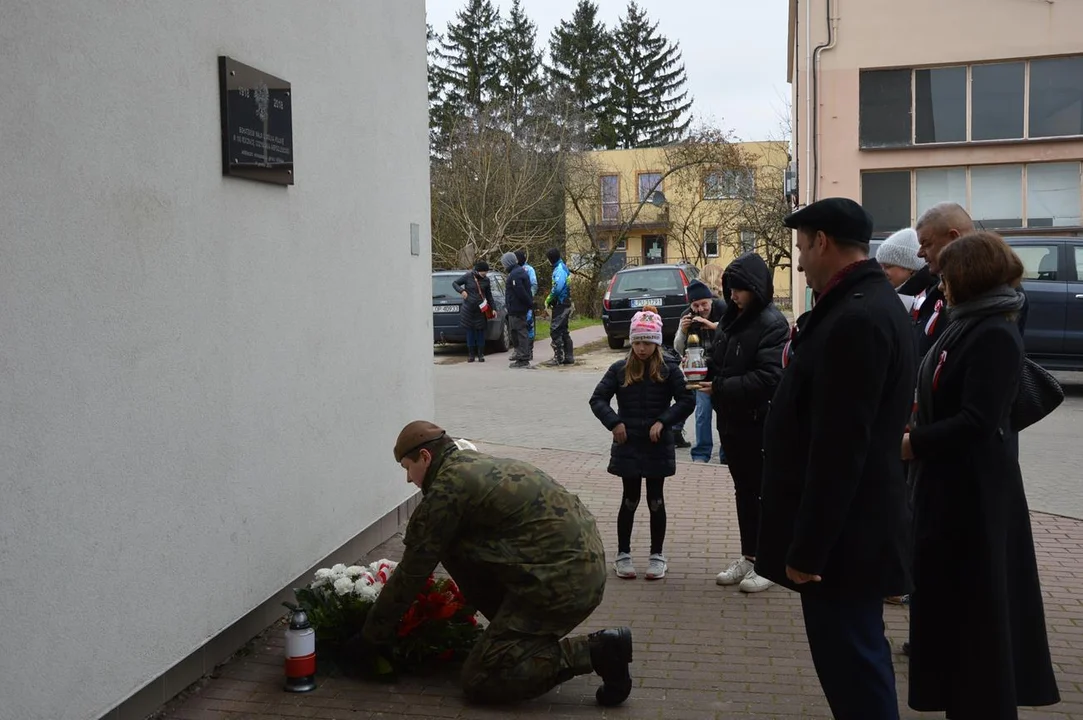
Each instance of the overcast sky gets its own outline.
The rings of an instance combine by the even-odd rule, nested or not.
[[[679,43],[688,79],[687,88],[694,100],[692,111],[697,118],[733,131],[741,140],[760,140],[778,137],[780,115],[784,113],[790,92],[786,79],[787,3],[783,0],[638,0],[638,5],[645,10],[651,20],[659,22],[658,30],[671,41]],[[520,0],[524,10],[537,26],[539,47],[547,49],[551,30],[563,19],[570,19],[578,0]],[[442,35],[448,23],[465,4],[465,0],[427,0],[428,22]],[[625,13],[628,0],[595,0],[599,10],[599,19],[609,28],[613,28]],[[512,0],[492,0],[506,18]]]

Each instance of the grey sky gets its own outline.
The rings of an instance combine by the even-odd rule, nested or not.
[[[789,90],[786,80],[786,38],[787,4],[782,0],[637,0],[637,4],[646,11],[651,20],[659,22],[659,31],[671,41],[679,42],[688,78],[687,89],[694,98],[693,112],[696,118],[735,132],[742,141],[775,138],[779,135],[780,116],[785,113]],[[547,49],[550,32],[561,20],[571,17],[578,0],[521,0],[522,7],[538,27],[538,46]],[[427,0],[428,21],[440,34],[465,4],[465,0]],[[625,13],[628,0],[596,0],[601,21],[611,29]],[[512,0],[493,0],[505,18]]]

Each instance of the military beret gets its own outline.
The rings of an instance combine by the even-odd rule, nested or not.
[[[869,243],[873,230],[873,218],[861,205],[851,199],[835,197],[816,201],[786,216],[783,221],[786,227],[794,229],[803,228],[815,231],[821,231],[830,236],[839,239],[865,243]]]
[[[401,462],[404,457],[415,451],[421,446],[446,435],[446,431],[429,421],[418,420],[408,424],[401,430],[394,447],[395,462]]]

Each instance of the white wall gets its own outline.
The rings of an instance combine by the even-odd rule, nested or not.
[[[229,0],[3,0],[0,24],[0,482],[0,717],[24,720],[97,718],[281,588],[298,574],[410,495],[390,448],[402,423],[433,414],[432,386],[425,29],[424,0]],[[287,188],[221,176],[217,55],[226,55],[292,82],[297,185]],[[422,226],[422,256],[410,256],[411,222]]]

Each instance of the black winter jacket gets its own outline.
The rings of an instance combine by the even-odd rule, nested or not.
[[[506,304],[508,315],[524,316],[533,309],[533,297],[529,275],[523,266],[519,265],[512,269],[509,274],[506,285]]]
[[[770,270],[760,256],[750,253],[736,259],[727,268],[722,278],[723,296],[728,308],[714,337],[709,375],[712,384],[711,403],[717,414],[717,424],[720,435],[743,434],[762,435],[762,426],[771,400],[782,376],[782,354],[789,335],[789,323],[773,303],[773,281]],[[732,284],[736,279],[741,286],[751,286],[757,302],[743,312],[732,301]]]
[[[460,307],[459,320],[461,327],[476,330],[484,330],[487,326],[487,320],[480,310],[480,306],[483,298],[487,300],[490,306],[496,309],[491,290],[490,280],[474,271],[469,271],[452,283],[453,289],[460,294],[465,290],[467,294]]]
[[[590,398],[590,408],[610,432],[622,422],[625,426],[628,438],[624,444],[612,444],[608,473],[622,477],[668,477],[676,474],[674,425],[686,419],[695,410],[695,397],[687,387],[679,365],[667,362],[663,366],[664,380],[660,383],[648,379],[622,388],[627,360],[621,360],[612,364]],[[649,430],[658,421],[664,425],[662,436],[657,443],[650,441]],[[617,411],[612,410],[611,399],[617,397]]]
[[[910,319],[876,260],[865,260],[848,271],[800,321],[801,328],[790,345],[791,355],[767,416],[764,434],[765,457],[756,573],[803,593],[841,592],[873,598],[905,594],[910,588],[910,526],[907,484],[900,459],[901,442],[913,403],[917,364]],[[796,586],[786,577],[786,567],[822,576],[822,582]]]

